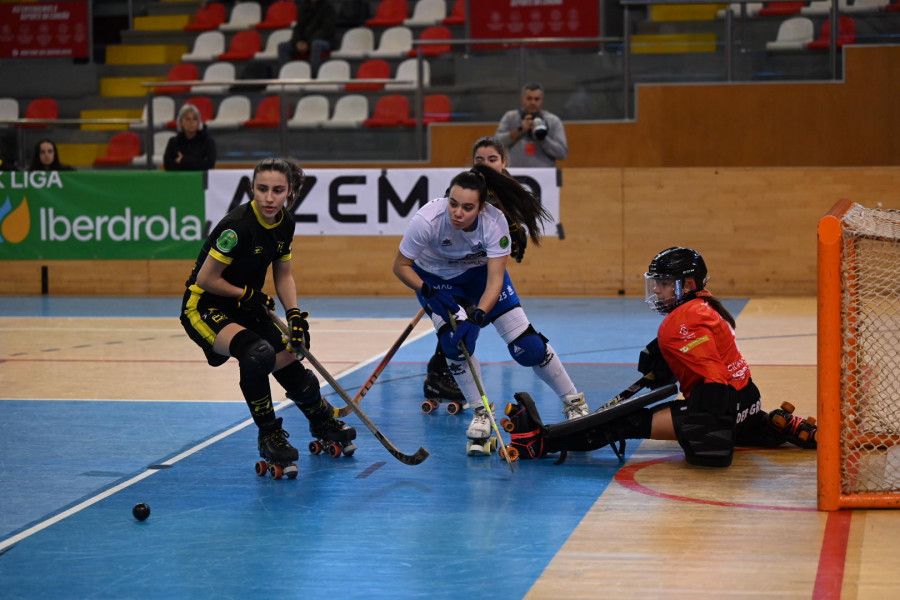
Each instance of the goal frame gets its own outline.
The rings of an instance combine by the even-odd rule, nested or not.
[[[842,490],[841,471],[841,432],[843,417],[841,412],[842,388],[842,287],[841,267],[843,240],[841,219],[855,204],[847,199],[841,199],[819,220],[817,234],[817,399],[818,428],[817,437],[817,502],[819,510],[828,511],[858,508],[900,508],[900,494],[864,493],[844,494]]]

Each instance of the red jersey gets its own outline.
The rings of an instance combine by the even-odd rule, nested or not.
[[[701,297],[684,303],[665,317],[658,330],[658,342],[663,356],[679,382],[681,391],[686,398],[690,396],[691,390],[698,384],[705,382],[729,384],[738,390],[744,389],[750,379],[750,368],[736,346],[734,329]]]

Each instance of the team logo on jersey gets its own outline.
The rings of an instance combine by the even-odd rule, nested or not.
[[[216,246],[219,251],[226,253],[232,250],[237,245],[238,239],[236,232],[231,229],[227,229],[221,233],[216,242]]]
[[[263,250],[262,246],[255,246],[253,250],[253,254],[258,254],[256,255],[262,254]]]
[[[445,239],[441,242],[441,246],[451,246],[452,244],[451,240],[448,238],[446,239]]]
[[[501,248],[502,249],[506,249],[509,245],[509,238],[506,236],[504,236],[500,239],[499,244]]]

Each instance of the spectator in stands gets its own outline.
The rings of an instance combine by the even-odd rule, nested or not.
[[[73,167],[61,163],[60,161],[56,144],[51,139],[41,139],[34,147],[31,160],[28,169],[30,171],[75,171]]]
[[[214,168],[217,156],[215,140],[211,137],[202,121],[202,117],[198,108],[192,104],[186,102],[179,111],[177,118],[177,135],[169,139],[164,154],[164,168],[168,171],[190,171],[209,170]]]
[[[565,159],[568,153],[567,140],[563,123],[559,117],[542,109],[544,97],[543,88],[540,83],[532,82],[523,87],[521,97],[521,109],[511,110],[504,114],[494,135],[508,150],[508,163],[510,167],[555,167],[558,160]]]
[[[283,64],[295,57],[309,57],[312,77],[316,77],[325,55],[336,45],[336,34],[337,12],[331,0],[299,0],[298,4],[297,19],[290,42],[281,42],[278,47],[279,64]]]

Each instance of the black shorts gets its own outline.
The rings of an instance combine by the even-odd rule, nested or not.
[[[752,378],[745,388],[737,392],[738,404],[736,435],[736,446],[771,447],[781,445],[785,440],[784,436],[769,425],[767,419],[767,413],[762,409],[760,393]]]
[[[218,366],[225,363],[230,357],[213,352],[213,344],[217,336],[228,324],[235,323],[254,332],[267,341],[279,352],[287,348],[287,343],[278,326],[271,320],[259,321],[250,313],[237,307],[236,300],[224,298],[200,292],[198,287],[193,286],[184,293],[180,320],[189,337],[202,349],[210,366]]]

